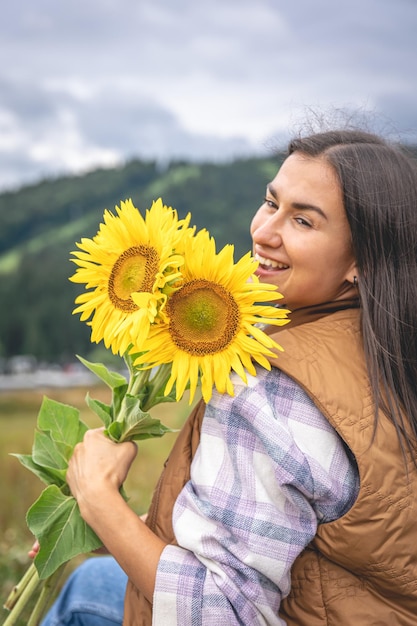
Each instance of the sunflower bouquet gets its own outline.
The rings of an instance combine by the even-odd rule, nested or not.
[[[214,240],[205,229],[198,231],[190,225],[191,216],[179,219],[176,211],[158,199],[143,216],[130,200],[121,203],[114,214],[106,209],[97,234],[91,239],[83,238],[71,256],[77,268],[70,280],[85,285],[85,291],[77,297],[74,312],[91,327],[91,342],[101,342],[125,363],[129,377],[110,370],[102,364],[89,362],[79,356],[80,361],[111,389],[112,397],[109,406],[87,395],[86,401],[90,409],[102,420],[107,436],[118,442],[160,437],[170,430],[150,414],[152,407],[162,402],[178,402],[188,389],[191,405],[198,386],[205,402],[209,401],[214,387],[221,393],[233,394],[232,371],[246,383],[246,373],[257,375],[254,362],[270,370],[268,358],[282,348],[261,329],[262,324],[282,325],[288,322],[287,311],[273,305],[281,296],[273,285],[261,283],[254,273],[257,265],[249,252],[235,263],[233,245],[227,245],[218,253]],[[76,555],[93,551],[101,546],[100,540],[81,518],[76,500],[72,496],[64,478],[75,445],[82,440],[87,429],[75,408],[45,398],[41,406],[31,455],[16,455],[19,461],[47,485],[27,514],[27,525],[41,545],[32,565],[6,601],[5,607],[11,611],[3,626],[13,626],[32,595],[39,596],[27,626],[37,626],[66,563]]]

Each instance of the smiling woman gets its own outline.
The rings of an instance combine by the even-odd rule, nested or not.
[[[344,208],[341,190],[333,167],[322,158],[313,158],[296,152],[287,159],[272,182],[268,185],[265,199],[252,221],[251,232],[255,257],[260,263],[257,273],[260,278],[278,286],[284,297],[283,303],[292,310],[326,301],[334,301],[354,296],[353,277],[357,272],[351,244],[350,229]]]
[[[415,538],[417,499],[417,308],[417,165],[399,150],[364,132],[335,131],[295,140],[290,144],[288,157],[269,186],[251,227],[259,280],[278,285],[284,302],[292,311],[289,325],[265,329],[285,350],[267,358],[272,370],[259,368],[244,381],[234,377],[234,396],[215,389],[209,403],[199,402],[183,428],[166,463],[145,522],[136,516],[118,492],[135,454],[132,444],[113,444],[95,430],[78,446],[69,464],[67,479],[85,521],[92,527],[114,558],[104,560],[90,559],[73,574],[42,626],[106,626],[110,623],[127,626],[263,625],[274,626],[368,626],[375,623],[414,626],[417,612],[417,545]],[[205,261],[196,249],[195,261],[199,274],[173,306],[178,319],[158,346],[163,350],[193,350],[215,318],[219,327],[218,344],[213,347],[213,369],[233,361],[233,341],[238,341],[236,314],[246,302],[241,292],[245,263],[239,276],[226,277],[219,262],[213,275],[205,274]],[[219,306],[210,280],[228,290],[239,307]],[[193,287],[204,285],[208,310],[193,311]],[[182,385],[189,374],[187,362],[180,360],[177,371]]]

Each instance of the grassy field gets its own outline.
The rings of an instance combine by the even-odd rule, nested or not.
[[[53,388],[40,390],[0,392],[0,473],[1,477],[0,506],[0,599],[2,605],[12,587],[19,579],[30,563],[27,553],[33,542],[33,538],[26,526],[25,519],[26,511],[40,494],[44,486],[39,479],[21,465],[10,453],[30,454],[37,415],[43,396],[71,405],[79,409],[85,422],[91,427],[102,425],[86,406],[85,401],[87,389],[81,388],[59,389]],[[165,460],[175,440],[176,434],[169,433],[160,439],[149,440],[139,444],[139,451],[125,486],[132,508],[139,513],[146,512],[155,485]],[[180,428],[189,412],[188,400],[184,398],[179,404],[163,404],[153,409],[153,415],[172,428]],[[88,390],[91,396],[107,403],[110,399],[110,391],[105,387],[98,386]],[[0,624],[7,618],[7,612],[0,608]]]

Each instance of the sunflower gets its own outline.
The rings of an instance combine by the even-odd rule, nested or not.
[[[257,326],[260,322],[269,324],[282,325],[288,322],[286,310],[267,304],[282,297],[273,285],[260,283],[254,272],[257,265],[249,253],[234,264],[233,257],[233,246],[228,245],[216,254],[215,243],[206,231],[201,231],[192,239],[187,240],[184,252],[185,263],[182,269],[183,281],[178,289],[170,295],[166,304],[167,324],[156,325],[151,328],[145,344],[132,349],[137,352],[139,347],[147,351],[135,360],[135,365],[151,367],[171,362],[171,373],[164,393],[168,394],[176,383],[176,400],[180,399],[189,384],[191,404],[200,379],[204,401],[209,401],[214,384],[219,392],[233,394],[233,386],[230,379],[231,370],[235,371],[246,384],[246,370],[255,376],[254,360],[266,368],[271,369],[267,356],[273,356],[272,348],[283,349]]]
[[[116,215],[106,210],[96,236],[91,239],[84,238],[76,244],[81,251],[74,251],[72,261],[79,266],[70,280],[77,283],[85,283],[87,291],[76,298],[75,303],[79,305],[72,313],[81,313],[80,319],[91,326],[91,341],[97,343],[103,340],[106,347],[111,347],[113,353],[123,355],[134,341],[139,346],[144,342],[150,327],[154,322],[164,318],[163,310],[170,287],[180,278],[179,269],[183,263],[183,257],[174,251],[182,239],[191,237],[195,230],[188,228],[190,217],[179,221],[176,211],[166,206],[158,199],[147,212],[144,219],[130,199],[121,203],[120,208],[116,206]]]

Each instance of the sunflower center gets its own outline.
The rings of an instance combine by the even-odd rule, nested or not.
[[[133,312],[139,308],[134,302],[131,297],[131,293],[136,292],[151,292],[158,269],[159,256],[154,248],[144,245],[132,247],[126,250],[119,256],[112,269],[108,284],[108,291],[109,297],[114,306],[122,311]]]
[[[216,283],[203,279],[197,279],[189,282],[171,296],[167,305],[167,312],[170,318],[169,331],[173,340],[177,347],[193,355],[201,356],[218,352],[226,348],[233,339],[239,326],[240,317],[239,308],[234,298],[224,287]]]

